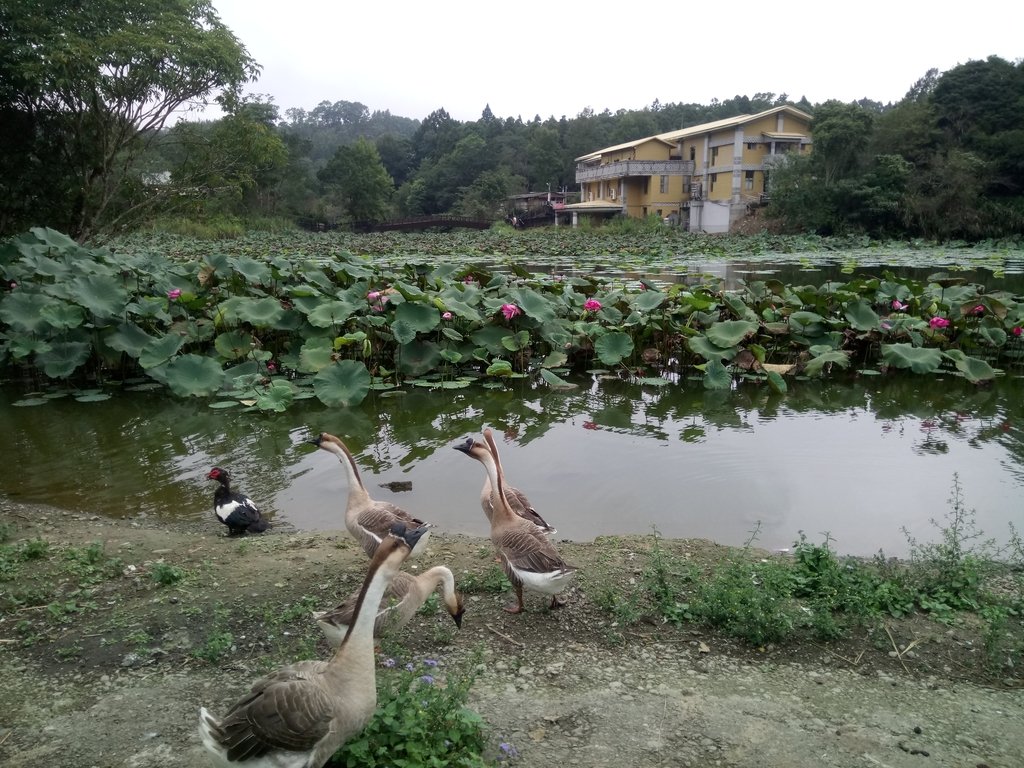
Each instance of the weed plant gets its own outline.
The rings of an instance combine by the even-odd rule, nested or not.
[[[353,768],[368,768],[384,765],[406,768],[482,767],[489,764],[484,755],[487,743],[485,725],[479,715],[466,706],[469,691],[476,676],[471,672],[450,672],[442,676],[435,661],[428,659],[405,665],[393,658],[386,658],[377,673],[378,705],[372,720],[363,731],[338,750],[328,764]],[[473,669],[476,663],[469,663],[465,669]]]

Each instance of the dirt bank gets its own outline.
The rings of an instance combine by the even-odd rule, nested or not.
[[[528,613],[512,617],[501,610],[509,595],[498,592],[490,546],[485,540],[435,534],[420,567],[447,562],[467,593],[468,609],[460,632],[443,613],[421,616],[385,651],[455,667],[482,653],[471,702],[491,727],[494,740],[514,743],[524,766],[736,766],[792,768],[843,766],[1019,768],[1024,762],[1024,693],[1013,669],[986,676],[977,631],[915,619],[889,622],[827,647],[810,641],[753,649],[696,628],[641,623],[623,628],[595,604],[597,587],[635,579],[649,540],[618,538],[558,546],[584,570],[566,608],[550,613],[538,598],[528,599]],[[283,531],[229,541],[216,522],[163,526],[146,520],[123,521],[0,500],[0,521],[14,556],[3,561],[0,584],[0,763],[8,767],[180,768],[205,764],[195,731],[199,704],[221,711],[267,666],[326,653],[326,644],[308,618],[309,608],[329,606],[360,583],[366,560],[343,532],[313,535]],[[667,542],[679,556],[698,562],[721,557],[723,549],[706,541]]]

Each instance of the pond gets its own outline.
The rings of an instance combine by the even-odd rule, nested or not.
[[[71,394],[35,407],[12,407],[25,393],[0,389],[0,464],[0,492],[14,499],[115,516],[208,521],[211,534],[223,532],[211,513],[213,484],[205,475],[217,464],[232,471],[238,487],[258,501],[277,524],[303,530],[342,528],[347,483],[335,458],[305,442],[320,430],[341,436],[356,456],[371,495],[397,504],[445,531],[487,536],[487,525],[478,502],[484,471],[450,446],[489,425],[494,429],[509,482],[523,489],[561,537],[584,542],[603,535],[660,533],[668,537],[702,537],[733,546],[744,543],[757,530],[757,544],[770,549],[789,548],[801,530],[818,543],[828,531],[839,553],[905,555],[909,547],[905,529],[920,542],[935,539],[939,531],[929,523],[950,513],[955,478],[980,530],[1003,544],[1024,522],[1024,378],[1009,375],[981,388],[954,377],[900,375],[795,382],[784,396],[747,381],[728,391],[704,391],[699,380],[654,388],[597,374],[575,379],[576,390],[554,391],[518,381],[499,391],[476,386],[454,392],[417,389],[395,398],[373,394],[357,408],[331,409],[314,400],[297,402],[284,414],[210,409],[204,400],[184,400],[153,392],[122,392],[103,402],[78,402]],[[411,481],[411,490],[399,493],[381,485]]]

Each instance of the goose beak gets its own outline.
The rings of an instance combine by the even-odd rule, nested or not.
[[[462,620],[464,612],[464,608],[460,606],[459,610],[455,613],[451,614],[452,618],[454,621],[458,629],[461,629],[462,624]]]
[[[456,445],[452,446],[454,449],[467,454],[468,455],[472,449],[475,441],[471,438],[467,438],[465,441]]]
[[[319,448],[321,444],[323,433],[319,433],[315,439],[307,440],[306,442],[314,445]]]

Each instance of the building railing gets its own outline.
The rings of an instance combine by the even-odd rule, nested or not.
[[[575,179],[578,183],[589,181],[637,176],[692,176],[694,172],[694,162],[681,160],[667,161],[652,161],[630,160],[609,163],[597,166],[577,164]]]

